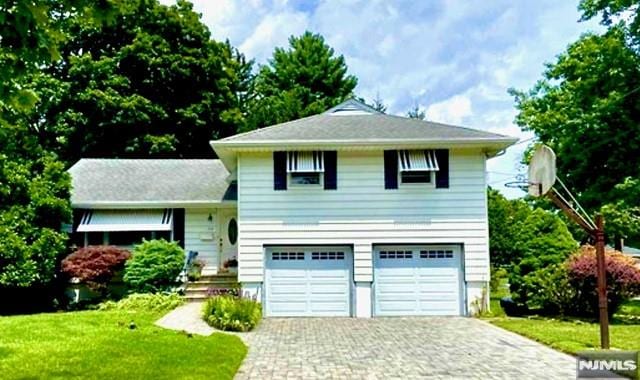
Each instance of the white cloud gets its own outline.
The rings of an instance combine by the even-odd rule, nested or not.
[[[462,123],[464,119],[472,115],[473,114],[471,101],[467,96],[461,95],[455,95],[455,96],[440,102],[432,104],[426,108],[426,115],[429,120],[458,125]]]
[[[251,35],[245,39],[239,47],[240,51],[259,62],[265,62],[272,54],[274,47],[287,45],[289,36],[302,34],[308,27],[308,21],[307,17],[304,13],[296,12],[284,12],[277,14],[269,14],[265,16],[257,26]]]

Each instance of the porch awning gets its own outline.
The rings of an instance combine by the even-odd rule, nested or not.
[[[398,156],[399,170],[404,172],[411,171],[439,171],[438,163],[436,159],[435,152],[432,150],[398,150]]]
[[[148,210],[89,210],[84,213],[77,229],[78,232],[105,232],[128,231],[170,231],[172,227],[172,209],[152,209]]]
[[[288,152],[287,159],[287,172],[291,173],[304,172],[302,173],[315,172],[324,172],[323,151],[295,151],[293,152]]]

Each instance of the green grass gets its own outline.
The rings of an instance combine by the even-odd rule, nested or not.
[[[506,316],[499,303],[500,298],[510,295],[503,283],[499,290],[491,294],[490,303],[490,311],[482,316],[493,324],[570,354],[574,354],[578,351],[599,348],[599,323],[569,318],[553,318],[538,316],[534,316],[518,318]],[[610,327],[610,344],[612,348],[627,350],[640,350],[640,300],[631,300],[623,305],[612,319]]]
[[[577,320],[565,320],[537,317],[523,318],[503,317],[488,320],[492,323],[503,328],[509,330],[570,354],[574,354],[578,351],[599,348],[599,327],[598,323],[584,322]],[[612,348],[626,350],[640,350],[640,325],[618,324],[611,324],[610,329],[610,344]]]
[[[161,314],[149,312],[102,311],[75,312],[22,316],[0,317],[0,378],[5,379],[227,379],[232,379],[246,354],[246,348],[237,336],[217,333],[209,337],[193,336],[159,328],[152,324]],[[138,328],[132,330],[128,327],[132,320]]]

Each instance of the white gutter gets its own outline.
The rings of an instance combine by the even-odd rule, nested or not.
[[[482,146],[488,144],[504,144],[511,145],[519,140],[515,138],[506,137],[504,138],[470,138],[429,140],[403,139],[371,139],[349,140],[266,140],[240,141],[211,141],[210,144],[213,148],[224,148],[228,149],[237,148],[267,148],[272,147],[277,148],[286,145],[309,146],[313,147],[318,146],[367,147],[395,146],[400,145],[416,145],[425,146],[429,145],[448,146]]]
[[[147,209],[170,208],[231,208],[236,207],[237,201],[84,201],[76,202],[72,201],[72,208],[89,209]]]

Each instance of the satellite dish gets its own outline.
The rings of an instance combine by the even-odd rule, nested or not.
[[[529,186],[528,187],[528,191],[530,195],[537,197],[545,195],[552,188],[556,181],[556,156],[552,149],[545,145],[540,145],[535,151],[529,164],[528,175]]]

